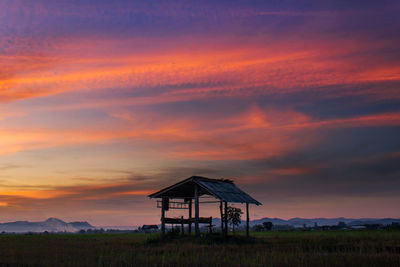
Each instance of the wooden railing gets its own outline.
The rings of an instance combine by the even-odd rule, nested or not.
[[[179,202],[169,201],[169,209],[189,209],[189,203],[181,202]],[[157,200],[157,208],[162,208],[162,200]]]
[[[195,223],[195,218],[188,219],[178,218],[165,218],[164,221],[167,224],[184,224]],[[199,223],[207,224],[211,224],[212,222],[212,217],[199,217]]]

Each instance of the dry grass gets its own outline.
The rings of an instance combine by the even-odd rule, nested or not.
[[[400,266],[400,231],[355,231],[305,232],[293,232],[252,233],[256,238],[247,242],[241,235],[225,241],[215,236],[198,239],[191,237],[177,238],[161,241],[157,235],[133,234],[88,234],[28,235],[0,235],[0,265],[57,266]]]

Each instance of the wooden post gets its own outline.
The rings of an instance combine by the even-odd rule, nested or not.
[[[183,216],[181,216],[181,232],[183,236],[184,234],[184,225]]]
[[[221,226],[221,232],[223,235],[224,231],[224,223],[223,219],[224,221],[223,216],[223,203],[224,202],[220,201],[220,210]]]
[[[192,199],[190,199],[189,202],[189,218],[188,229],[189,235],[191,234],[192,222]]]
[[[212,217],[210,217],[209,230],[210,235],[212,232]]]
[[[195,232],[196,236],[198,236],[200,235],[199,224],[199,197],[198,186],[199,185],[195,184],[195,216]]]
[[[166,236],[165,235],[165,198],[162,198],[161,213],[161,225],[162,237]]]
[[[227,201],[224,201],[224,214],[225,214],[224,218],[225,216],[224,221],[224,231],[226,238],[228,234],[228,220],[227,216],[228,218],[227,213]]]
[[[249,203],[246,202],[246,235],[248,239],[249,236]]]

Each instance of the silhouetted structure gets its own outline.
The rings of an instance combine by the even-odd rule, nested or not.
[[[246,232],[249,237],[249,204],[261,205],[262,204],[243,191],[236,187],[233,181],[224,179],[213,179],[197,176],[193,176],[148,196],[151,198],[161,198],[161,201],[157,201],[157,207],[161,208],[161,229],[163,236],[165,233],[165,224],[180,224],[183,232],[184,224],[188,225],[189,233],[191,233],[191,226],[193,222],[195,225],[195,231],[196,235],[200,235],[199,224],[203,223],[209,224],[210,230],[211,232],[212,224],[212,217],[200,217],[199,212],[199,197],[205,195],[209,195],[219,200],[213,201],[200,202],[203,203],[220,203],[221,225],[221,229],[225,236],[228,232],[228,224],[227,220],[223,220],[227,211],[228,203],[246,203]],[[166,218],[164,213],[170,209],[188,209],[188,218]],[[193,199],[195,206],[195,217],[192,219],[192,205]],[[179,202],[175,201],[169,201],[172,199],[179,199],[184,200]]]
[[[141,230],[145,231],[150,230],[158,230],[158,226],[156,225],[143,225],[141,228]]]

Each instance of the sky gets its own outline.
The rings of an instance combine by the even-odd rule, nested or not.
[[[193,175],[234,180],[237,185],[264,205],[250,208],[251,218],[278,217],[285,219],[295,217],[399,217],[400,187],[400,18],[400,3],[396,1],[234,1],[120,1],[98,0],[61,1],[39,0],[35,1],[1,0],[0,5],[0,222],[23,220],[37,221],[55,217],[68,221],[87,221],[94,225],[135,225],[159,223],[160,211],[149,194]],[[200,216],[218,216],[218,206],[201,206]]]

